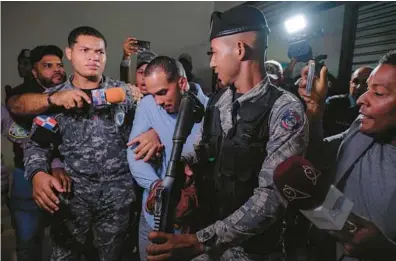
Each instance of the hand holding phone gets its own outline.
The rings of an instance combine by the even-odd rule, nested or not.
[[[150,49],[150,43],[149,41],[137,40],[136,41],[135,45],[137,48],[137,53],[140,53],[145,51],[149,51]]]
[[[137,53],[138,49],[136,45],[137,41],[136,38],[130,37],[129,37],[124,41],[123,46],[123,59],[125,60],[129,60],[132,56],[133,55]]]

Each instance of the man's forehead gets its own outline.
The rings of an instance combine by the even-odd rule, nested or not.
[[[137,71],[143,71],[144,72],[148,65],[146,62],[145,64],[143,64],[137,68]]]
[[[391,87],[392,89],[396,89],[396,66],[394,66],[386,64],[383,64],[376,67],[371,74],[368,80],[371,84],[379,85],[383,85],[387,87]]]
[[[222,46],[226,45],[230,43],[232,39],[235,39],[231,36],[225,36],[221,37],[218,37],[211,40],[210,45],[211,48],[218,48]]]
[[[45,57],[44,55],[40,61],[40,63],[62,63],[61,59],[57,56],[55,55],[45,55]]]
[[[75,45],[88,47],[91,48],[100,48],[104,49],[105,47],[105,43],[103,39],[93,36],[85,35],[81,35],[77,37]]]
[[[373,69],[368,67],[364,67],[357,69],[352,75],[351,77],[352,79],[357,78],[365,78],[367,79],[370,75],[372,73]]]
[[[155,69],[155,70],[151,72],[145,77],[146,83],[152,85],[153,88],[158,88],[158,87],[167,83],[166,76],[166,75],[162,69]]]

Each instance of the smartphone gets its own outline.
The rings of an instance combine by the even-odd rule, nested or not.
[[[308,64],[309,69],[308,71],[307,82],[305,92],[307,96],[310,96],[311,94],[312,87],[315,76],[315,64],[316,64],[315,60],[310,60]]]
[[[314,58],[316,59],[308,61],[308,68],[309,66],[307,81],[306,89],[306,93],[309,97],[311,94],[312,88],[315,77],[320,77],[320,72],[322,68],[324,65],[324,60],[327,59],[327,55],[320,55],[316,57]]]
[[[149,51],[150,49],[150,43],[149,41],[137,40],[136,46],[138,47],[138,51],[136,52],[140,53],[145,51]]]

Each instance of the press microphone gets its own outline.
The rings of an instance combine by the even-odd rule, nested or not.
[[[336,187],[331,184],[329,175],[326,175],[317,169],[307,160],[303,157],[299,156],[293,156],[281,163],[275,170],[273,179],[276,187],[279,191],[284,199],[288,200],[288,207],[299,211],[319,229],[341,231],[346,231],[348,236],[357,229],[356,225],[349,221],[351,215],[356,216],[352,213],[353,203],[347,198]]]
[[[92,103],[95,107],[99,107],[111,104],[120,103],[124,102],[126,99],[126,94],[123,88],[119,87],[111,87],[113,88],[92,90],[91,92],[92,98]]]

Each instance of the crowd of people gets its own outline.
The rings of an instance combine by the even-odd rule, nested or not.
[[[210,46],[210,65],[217,77],[216,91],[205,94],[202,81],[194,75],[191,56],[183,53],[176,59],[146,50],[139,50],[136,38],[128,37],[124,42],[119,81],[104,75],[107,43],[104,35],[94,28],[86,26],[77,27],[69,33],[65,52],[55,45],[38,46],[31,50],[23,49],[18,57],[18,71],[24,82],[15,88],[7,87],[6,106],[2,106],[2,134],[13,143],[15,156],[10,199],[7,195],[8,170],[2,167],[2,198],[11,211],[17,240],[17,261],[42,260],[42,245],[45,227],[50,226],[51,260],[99,260],[103,261],[130,260],[257,260],[320,261],[394,260],[396,254],[396,49],[381,57],[375,69],[364,65],[351,74],[349,93],[328,95],[337,83],[324,66],[314,80],[311,93],[307,94],[308,65],[303,68],[297,80],[291,78],[295,59],[284,70],[278,61],[265,61],[269,30],[264,14],[255,7],[243,5],[221,12],[214,12],[211,17]],[[289,205],[274,184],[274,173],[279,164],[294,156],[305,157],[352,202],[356,229],[345,234],[315,228],[300,214],[288,211]],[[171,232],[154,231],[156,196],[165,176],[172,152],[174,134],[182,100],[185,94],[194,95],[206,109],[202,123],[195,123],[184,145],[177,179],[181,179],[183,186],[178,194],[174,221]],[[111,102],[107,96],[115,88],[121,91],[122,100]],[[72,73],[67,77],[63,64],[64,54],[72,66]],[[136,69],[131,69],[131,59],[137,56]]]

